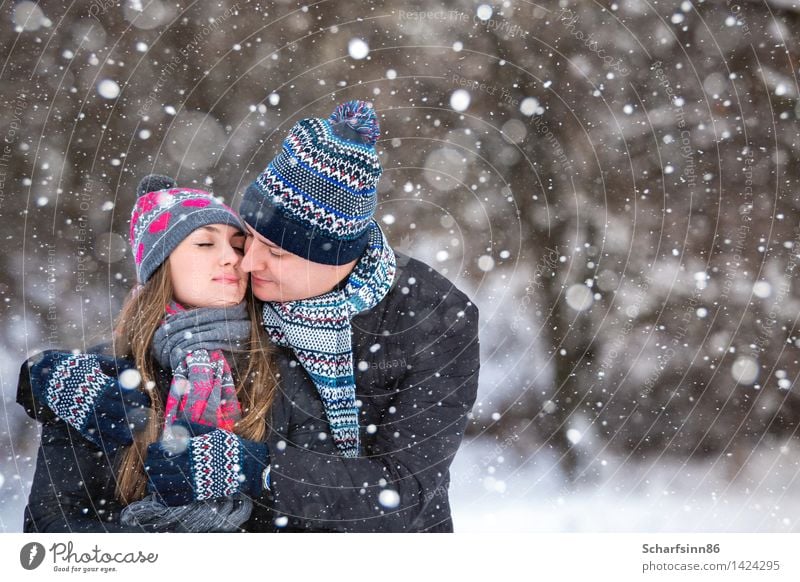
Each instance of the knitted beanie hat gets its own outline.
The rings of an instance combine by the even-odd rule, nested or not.
[[[314,262],[331,265],[342,265],[360,257],[366,249],[377,201],[377,184],[383,170],[374,146],[381,132],[372,103],[361,101],[350,101],[338,106],[328,119],[306,118],[296,123],[283,143],[282,150],[247,189],[239,209],[243,219],[260,234],[285,250]]]
[[[135,260],[138,281],[143,285],[180,243],[197,228],[213,224],[221,224],[230,225],[244,231],[244,226],[235,212],[206,191],[194,189],[178,188],[175,181],[171,178],[159,175],[148,175],[140,181],[137,190],[138,199],[132,212],[129,237]]]

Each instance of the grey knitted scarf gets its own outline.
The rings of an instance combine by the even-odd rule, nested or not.
[[[153,338],[152,353],[161,366],[173,370],[173,382],[167,401],[179,399],[181,412],[189,412],[198,399],[202,399],[204,412],[201,423],[213,425],[221,401],[235,399],[235,394],[202,393],[192,389],[191,362],[197,359],[209,360],[209,352],[235,349],[249,337],[251,326],[245,302],[229,308],[203,308],[186,310],[174,303],[166,307],[167,315]],[[238,530],[249,518],[253,508],[251,499],[243,494],[176,507],[165,506],[154,494],[123,508],[120,520],[124,525],[141,527],[149,531],[227,532]],[[189,392],[182,395],[174,394],[176,379],[188,380]],[[232,385],[229,370],[223,377],[220,369],[220,377],[213,384],[223,389]],[[177,419],[174,407],[166,419],[167,426]],[[197,384],[209,385],[208,381]]]

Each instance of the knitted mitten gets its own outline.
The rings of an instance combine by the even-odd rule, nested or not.
[[[145,427],[150,400],[146,394],[134,388],[129,389],[122,386],[116,378],[105,373],[103,367],[117,367],[121,360],[90,354],[75,354],[53,351],[48,351],[31,369],[31,387],[35,398],[46,403],[55,414],[78,431],[88,440],[99,447],[112,451],[132,443],[134,431]]]
[[[148,448],[145,470],[148,477],[149,491],[158,494],[165,504],[172,506],[184,505],[193,502],[231,496],[240,492],[254,498],[269,488],[269,470],[270,458],[268,446],[264,443],[244,439],[230,431],[194,424],[180,436],[182,422],[173,424],[171,437],[151,444]]]

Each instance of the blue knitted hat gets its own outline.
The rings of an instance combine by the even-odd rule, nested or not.
[[[314,262],[331,265],[345,264],[360,257],[366,249],[377,201],[377,184],[383,170],[374,146],[381,132],[372,103],[361,101],[350,101],[338,106],[328,119],[306,118],[296,123],[283,143],[282,150],[247,189],[239,209],[242,218],[261,235],[287,251]]]
[[[137,201],[132,211],[129,235],[129,241],[133,251],[139,283],[144,284],[182,241],[197,228],[213,224],[226,224],[244,231],[244,225],[233,210],[216,199],[206,191],[176,187],[176,183],[172,178],[158,175],[149,175],[141,180],[137,188]]]

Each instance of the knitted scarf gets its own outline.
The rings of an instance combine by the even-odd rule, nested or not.
[[[274,302],[264,303],[263,322],[267,332],[275,343],[282,346],[291,346],[297,358],[312,380],[321,398],[330,425],[332,439],[343,457],[357,457],[360,449],[353,358],[351,319],[357,314],[375,307],[387,294],[394,280],[396,269],[396,258],[377,222],[372,222],[369,245],[349,276],[344,287],[313,298],[282,303]]]
[[[183,420],[230,430],[242,416],[230,367],[221,350],[233,350],[250,337],[250,323],[245,302],[230,308],[203,308],[187,310],[173,301],[166,308],[166,316],[154,336],[151,350],[155,358],[163,368],[172,370],[173,374],[165,409],[164,434],[168,435],[175,420]],[[218,531],[235,531],[248,519],[252,510],[252,501],[241,494],[226,499],[195,503],[180,507],[165,507],[154,494],[142,500],[128,505],[121,514],[122,524],[137,526],[156,531],[169,531],[182,530],[195,532]]]
[[[210,308],[187,310],[173,301],[166,309],[167,315],[153,338],[153,352],[161,366],[172,368],[173,376],[165,407],[165,429],[169,429],[178,417],[189,421],[232,431],[235,422],[241,419],[241,412],[230,367],[220,348],[233,349],[249,338],[250,326],[245,303],[229,309]]]

